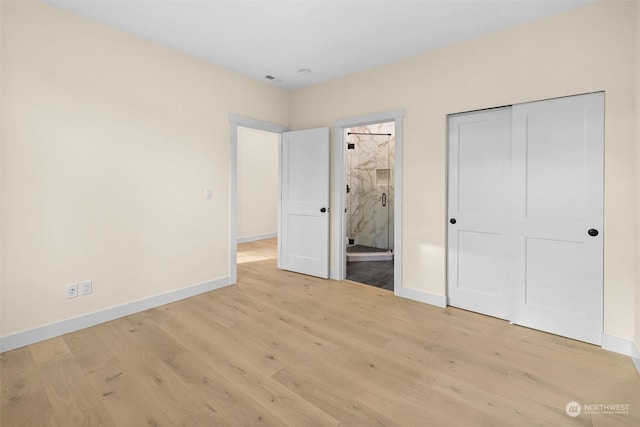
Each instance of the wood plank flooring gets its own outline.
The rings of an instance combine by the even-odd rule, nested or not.
[[[0,355],[1,395],[0,425],[5,426],[327,426],[612,426],[640,426],[640,379],[630,359],[594,346],[516,326],[500,320],[452,308],[443,309],[400,298],[387,291],[360,284],[317,279],[276,269],[274,240],[240,244],[238,284]],[[629,404],[628,414],[582,413],[573,419],[564,411],[570,400],[585,404]]]

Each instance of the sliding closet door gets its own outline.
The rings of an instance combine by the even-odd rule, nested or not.
[[[517,105],[507,108],[454,115],[449,117],[448,292],[450,305],[509,320],[517,324],[600,345],[603,328],[603,231],[604,93],[596,93]]]
[[[513,212],[511,238],[515,295],[513,323],[600,345],[603,326],[603,160],[604,138],[604,93],[597,93],[517,105],[513,107],[512,169],[513,173]]]
[[[508,221],[507,202],[509,193],[511,152],[511,108],[503,108],[455,115],[449,117],[449,174],[448,181],[449,191],[448,210],[449,214],[448,235],[448,303],[453,306],[505,319],[510,317],[510,300],[507,269],[505,232]]]

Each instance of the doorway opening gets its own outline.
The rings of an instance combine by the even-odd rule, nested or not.
[[[238,170],[239,166],[238,161],[238,148],[239,132],[243,132],[241,128],[269,132],[276,135],[278,139],[278,154],[281,149],[281,134],[290,130],[286,127],[271,123],[231,114],[230,113],[229,118],[231,129],[230,170],[230,187],[229,236],[229,284],[235,284],[237,280],[238,250],[238,190]],[[278,227],[276,236],[279,236],[280,212],[278,211],[277,227]],[[278,263],[280,256],[280,240],[277,241]],[[278,160],[277,167],[279,171],[279,160]]]
[[[346,189],[346,279],[394,291],[394,194],[395,122],[384,122],[345,129]]]
[[[250,262],[276,258],[274,251],[263,251],[261,243],[269,241],[268,247],[277,247],[278,229],[278,170],[280,134],[273,132],[241,126],[237,126],[237,135],[237,244],[256,242],[251,245],[244,245],[244,250],[237,250],[237,263]]]
[[[395,296],[404,296],[405,292],[411,294],[410,290],[403,289],[402,280],[402,191],[403,125],[404,109],[399,109],[336,120],[334,124],[333,171],[332,204],[338,208],[333,210],[332,214],[337,226],[333,228],[332,237],[332,254],[336,254],[334,268],[331,273],[331,277],[337,280],[343,280],[347,278],[347,246],[350,246],[347,233],[347,225],[348,205],[346,188],[348,183],[348,160],[347,145],[350,129],[372,126],[368,133],[391,133],[394,139],[393,162],[393,168],[389,168],[388,179],[393,185],[393,193],[391,198],[387,192],[387,204],[393,206],[393,215],[389,220],[389,243],[389,247],[392,251],[392,260],[384,261],[393,266],[392,272],[393,276],[392,283],[387,289],[392,289]],[[371,276],[375,275],[372,271],[373,261],[367,262],[356,262],[351,265],[357,268],[358,263]],[[391,130],[387,131],[379,131],[381,124],[387,124]],[[385,172],[381,172],[380,180],[385,179]]]

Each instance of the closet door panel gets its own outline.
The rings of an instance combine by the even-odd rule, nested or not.
[[[448,262],[448,301],[450,305],[505,319],[509,317],[509,293],[505,260],[505,220],[507,215],[504,197],[509,193],[511,112],[509,108],[490,110],[449,116],[449,185]]]
[[[513,198],[510,241],[514,257],[511,265],[515,282],[513,323],[596,344],[601,344],[603,319],[603,190],[604,112],[604,95],[597,93],[517,105],[513,107]]]

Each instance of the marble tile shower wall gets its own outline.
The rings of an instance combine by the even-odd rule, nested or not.
[[[385,249],[393,249],[394,195],[394,172],[395,138],[394,134],[395,126],[393,122],[353,128],[348,132],[363,133],[391,133],[392,137],[384,136],[350,135],[348,141],[355,144],[355,149],[348,151],[348,180],[350,191],[347,197],[348,211],[347,231],[349,239],[354,239],[356,244]],[[383,206],[383,192],[386,196],[386,206]]]

